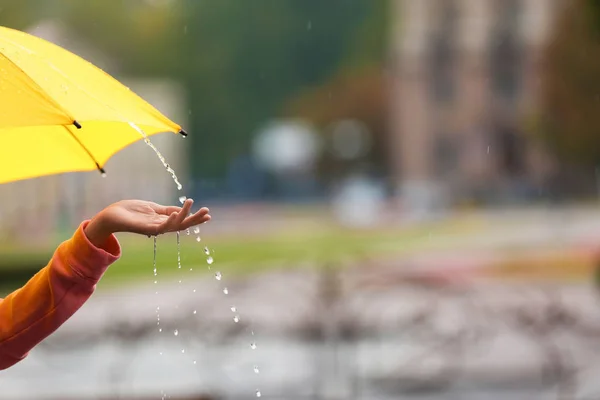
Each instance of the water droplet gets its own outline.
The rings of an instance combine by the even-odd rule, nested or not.
[[[185,353],[185,349],[183,349],[182,348],[181,353]]]
[[[179,333],[177,329],[174,331],[174,336],[178,336]]]
[[[159,330],[159,333],[162,332],[162,328],[159,328],[158,332]]]
[[[253,368],[254,372],[254,373],[258,374],[260,373],[259,368],[259,367],[255,365]]]
[[[210,250],[206,247],[204,247],[204,252],[206,255],[210,255]]]
[[[195,361],[194,359],[193,364],[196,365],[197,363],[196,359]]]
[[[255,344],[254,342],[250,344],[250,348],[253,350],[255,350],[257,347],[256,342]]]
[[[196,226],[193,231],[195,235],[196,234],[199,234],[200,232],[200,228]]]
[[[222,278],[222,274],[220,272],[216,272],[215,275],[215,277],[219,282]]]
[[[184,204],[187,199],[187,197],[185,196],[180,196],[179,199],[180,203],[183,204]]]
[[[235,315],[233,319],[235,323],[238,323],[240,321],[240,317],[237,315]]]
[[[212,257],[210,256],[206,258],[208,259],[206,260],[207,264],[212,265],[214,261]]]
[[[194,310],[193,313],[194,315],[197,314],[197,310]]]
[[[196,293],[196,289],[193,289],[193,293]]]
[[[238,309],[234,306],[233,306],[230,308],[232,312],[236,312],[237,310]]]
[[[226,286],[223,290],[223,292],[225,295],[229,294],[228,288]]]
[[[160,309],[159,305],[158,307],[157,305],[156,310],[159,311]]]
[[[191,269],[190,267],[190,271],[193,271],[192,267]]]
[[[197,242],[201,242],[201,240],[200,236],[197,236],[196,240]]]
[[[263,395],[261,393],[258,389],[256,392],[256,397],[259,398]]]
[[[178,283],[181,284],[182,282],[182,280],[179,280]]]
[[[153,260],[154,274],[156,277],[157,273],[157,266],[156,262],[157,250],[157,238],[155,235],[153,238]]]
[[[154,284],[157,284],[158,283],[156,279],[154,282]]]
[[[102,178],[106,178],[107,176],[108,175],[104,172],[102,172],[101,175]]]
[[[186,235],[189,236],[190,234],[191,233],[189,228],[187,229],[186,230]]]

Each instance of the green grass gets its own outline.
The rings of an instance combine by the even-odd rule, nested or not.
[[[335,265],[345,260],[358,261],[369,258],[383,257],[429,246],[432,238],[441,234],[472,233],[480,227],[472,221],[461,219],[439,223],[426,224],[411,228],[386,230],[355,230],[338,228],[326,223],[317,229],[293,229],[268,235],[204,237],[201,243],[197,243],[194,236],[181,235],[181,260],[186,272],[191,268],[198,274],[208,273],[204,246],[210,247],[214,259],[213,270],[218,269],[229,275],[240,275],[253,273],[270,268],[295,267],[304,262],[319,267],[329,264]],[[104,278],[102,288],[134,282],[153,282],[153,252],[152,239],[123,234],[119,238],[123,249],[123,256],[109,270]],[[0,274],[7,276],[8,272],[25,268],[32,274],[46,263],[54,249],[25,250],[4,248],[0,250]],[[174,278],[177,272],[177,250],[175,234],[158,237],[157,265],[161,279]]]
[[[205,238],[198,244],[193,236],[181,235],[181,261],[187,272],[191,266],[198,273],[207,273],[206,257],[203,251],[205,245],[211,249],[214,260],[213,269],[219,269],[235,275],[248,274],[274,267],[296,266],[304,262],[320,267],[329,264],[337,264],[345,260],[356,260],[402,253],[427,245],[432,235],[444,233],[460,232],[469,232],[477,228],[471,224],[441,223],[400,230],[376,230],[362,231],[325,227],[317,231],[299,231],[247,238],[234,237]],[[138,240],[122,236],[123,256],[107,273],[104,281],[114,284],[137,278],[144,280],[153,278],[152,272],[153,254],[151,239]],[[177,250],[175,234],[158,237],[157,266],[162,277],[171,276],[177,272]]]

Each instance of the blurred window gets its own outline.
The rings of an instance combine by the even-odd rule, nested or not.
[[[515,0],[504,0],[498,3],[500,8],[494,29],[491,38],[490,61],[492,93],[497,97],[511,103],[515,101],[519,94],[521,83],[522,59],[522,53],[521,44],[519,40],[519,26],[521,11],[521,1]]]
[[[432,96],[436,103],[443,103],[451,101],[454,97],[455,91],[454,67],[455,63],[455,55],[454,46],[458,13],[456,1],[452,0],[444,0],[443,7],[433,35],[431,46],[431,82]]]
[[[451,135],[447,132],[441,132],[436,135],[434,145],[436,172],[437,175],[442,177],[446,176],[457,168],[459,156],[458,151],[459,145],[457,135]]]
[[[524,160],[524,152],[525,144],[522,135],[515,128],[508,124],[499,124],[495,126],[495,136],[496,146],[500,149],[499,156],[499,166],[508,176],[517,176],[523,173],[525,169]]]

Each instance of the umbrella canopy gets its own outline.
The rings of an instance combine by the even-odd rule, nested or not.
[[[0,183],[66,172],[77,171],[103,170],[103,166],[115,153],[143,137],[143,133],[149,136],[162,132],[185,133],[181,128],[119,82],[97,67],[68,51],[47,41],[17,30],[0,27]]]

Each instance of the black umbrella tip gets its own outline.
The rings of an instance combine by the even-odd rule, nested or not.
[[[106,177],[106,172],[96,161],[96,166],[102,177]]]
[[[77,120],[73,121],[73,125],[78,129],[81,129],[82,128],[81,124],[77,121],[75,121]]]
[[[180,129],[178,133],[184,137],[187,137],[188,135],[188,134],[185,130],[181,129]]]

